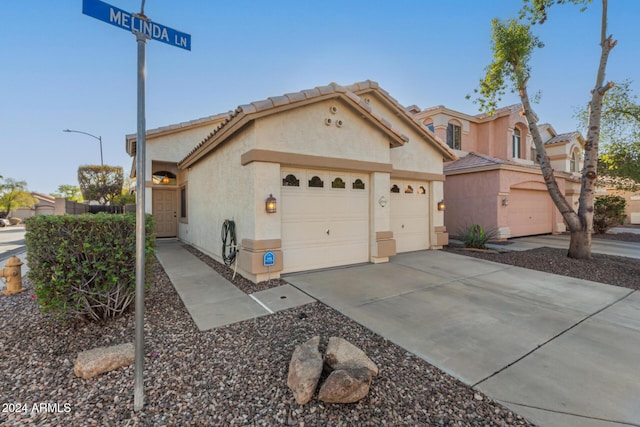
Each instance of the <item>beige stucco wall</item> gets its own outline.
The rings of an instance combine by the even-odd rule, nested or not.
[[[340,99],[323,101],[259,119],[255,122],[256,132],[256,148],[293,153],[386,163],[390,161],[389,148],[389,138],[370,122],[362,119],[362,113],[354,111],[353,107]],[[334,115],[330,111],[331,106],[337,106],[337,111]],[[331,125],[325,125],[325,119],[331,119]],[[343,125],[339,128],[336,123],[341,120]]]
[[[252,148],[255,142],[254,126],[249,126],[237,134],[234,143],[224,145],[217,150],[214,155],[210,155],[194,165],[188,171],[188,223],[180,226],[180,239],[192,244],[217,259],[221,260],[221,229],[226,218],[236,222],[237,243],[246,238],[252,239],[255,234],[255,200],[257,196],[255,188],[256,165],[252,164],[241,166],[240,157],[242,153]]]
[[[145,192],[145,211],[152,214],[152,196],[151,185],[153,170],[153,161],[158,162],[163,161],[175,164],[181,160],[195,147],[219,125],[221,119],[202,126],[181,129],[176,132],[168,132],[147,137],[145,157],[145,180],[147,188]]]

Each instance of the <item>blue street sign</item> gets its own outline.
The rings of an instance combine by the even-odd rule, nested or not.
[[[263,265],[266,266],[273,266],[275,263],[275,256],[273,252],[269,251],[265,253],[263,259]]]
[[[142,33],[152,39],[177,47],[191,51],[191,36],[189,35],[149,20],[141,19],[137,14],[133,14],[98,0],[83,0],[83,9],[82,13],[118,27],[129,31]]]

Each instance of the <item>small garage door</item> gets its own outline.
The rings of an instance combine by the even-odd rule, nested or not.
[[[411,251],[423,250],[429,248],[429,207],[428,182],[397,180],[392,180],[390,196],[391,198],[391,226],[396,244],[396,249],[398,253]]]
[[[551,233],[553,229],[553,220],[552,216],[553,208],[553,203],[547,191],[534,190],[512,189],[509,195],[509,203],[506,208],[508,211],[508,223],[510,230],[510,237],[515,237]]]
[[[281,207],[282,223],[283,272],[292,272],[365,262],[369,262],[369,180],[366,174],[299,169],[282,169]]]

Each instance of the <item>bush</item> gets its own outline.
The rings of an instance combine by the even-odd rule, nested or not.
[[[460,234],[463,241],[465,247],[469,248],[486,249],[486,243],[488,242],[496,236],[496,230],[485,231],[481,225],[477,224],[472,225],[472,226],[464,228]]]
[[[19,225],[22,221],[22,219],[20,218],[11,217],[13,218],[9,218],[10,224],[13,225]]]
[[[626,201],[623,197],[614,195],[606,195],[604,196],[596,197],[594,203],[594,209],[593,226],[595,233],[604,234],[611,228],[623,224],[626,217],[625,211],[626,205]]]
[[[86,215],[38,216],[26,220],[28,227],[25,235],[30,269],[28,275],[35,285],[35,291],[41,310],[65,317],[76,316],[95,321],[116,317],[124,312],[135,299],[136,234],[135,229],[135,215],[85,214]],[[153,233],[153,218],[148,214],[146,221],[146,263],[145,268],[146,288],[151,284],[155,249],[155,237]]]

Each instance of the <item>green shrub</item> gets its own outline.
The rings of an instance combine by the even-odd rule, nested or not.
[[[30,270],[28,275],[35,285],[36,297],[42,311],[66,317],[76,316],[95,321],[115,317],[123,313],[135,298],[135,277],[136,251],[135,214],[116,215],[104,214],[67,215],[59,216],[50,215],[33,217],[26,221],[28,227],[25,236]],[[153,218],[147,214],[145,251],[146,255],[145,275],[147,288],[151,283],[155,249],[155,237],[153,233]]]
[[[486,249],[486,243],[488,242],[496,236],[496,231],[494,230],[485,231],[481,225],[477,224],[472,225],[472,226],[464,228],[460,234],[460,236],[464,243],[465,247],[469,248]]]
[[[614,195],[607,195],[603,196],[595,197],[594,206],[593,228],[596,233],[603,234],[607,232],[611,228],[623,224],[626,216],[625,211],[626,205],[626,201],[623,197]]]

